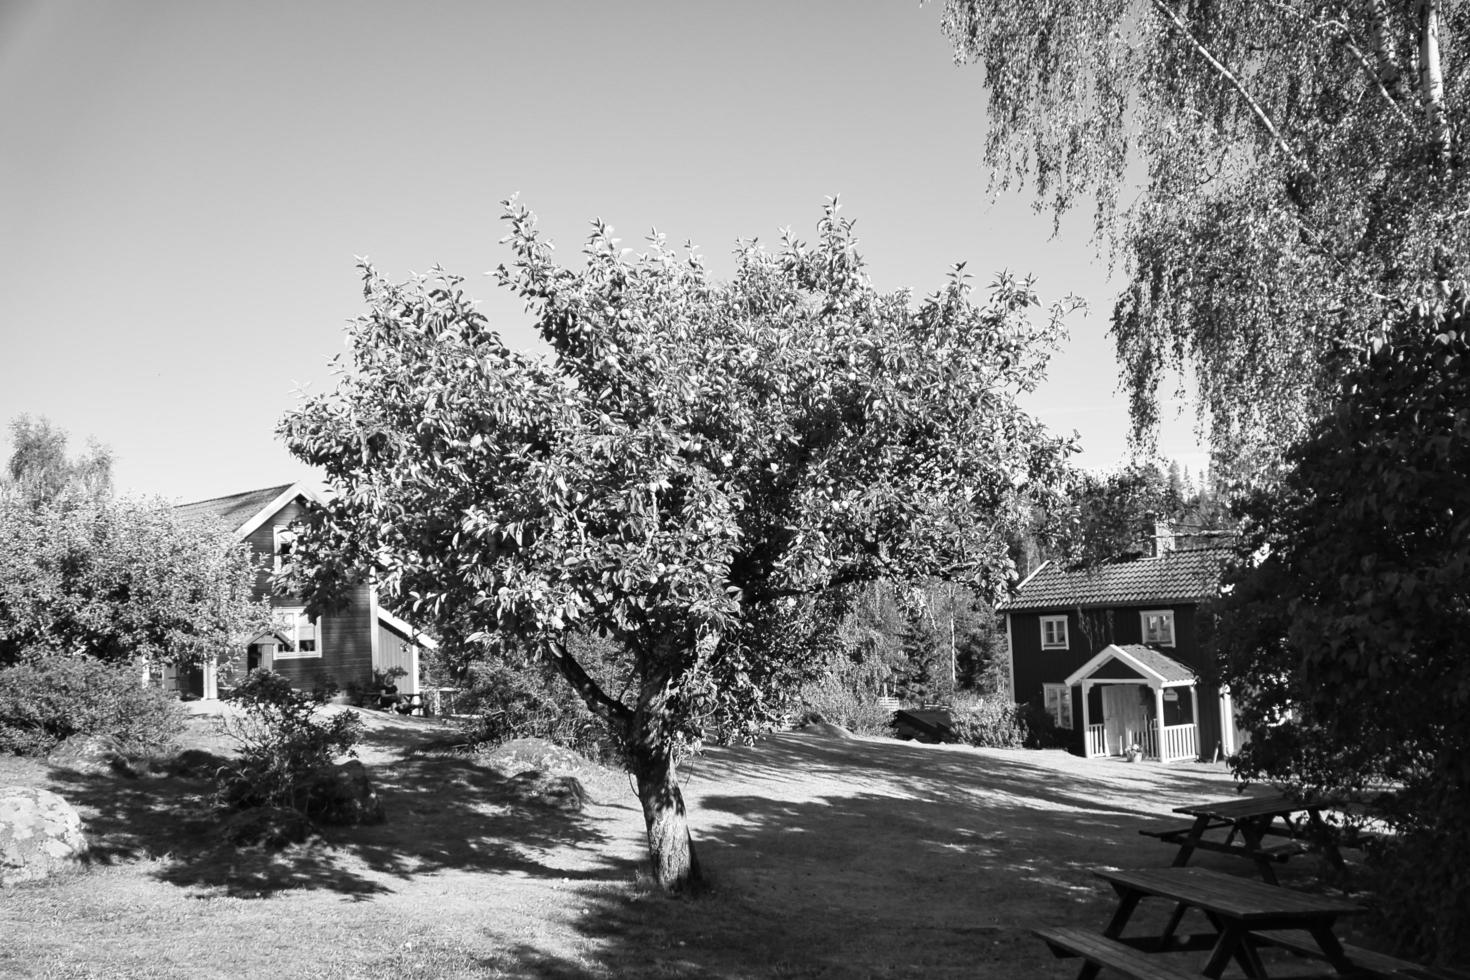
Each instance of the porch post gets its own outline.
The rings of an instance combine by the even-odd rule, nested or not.
[[[1090,738],[1090,692],[1093,683],[1089,680],[1082,680],[1082,705],[1084,744],[1084,758],[1092,758],[1093,756]]]
[[[1162,686],[1153,687],[1156,712],[1156,741],[1158,760],[1162,762],[1167,761],[1167,751],[1164,739],[1164,702]]]
[[[1204,757],[1207,750],[1201,743],[1200,735],[1202,730],[1200,723],[1198,696],[1196,684],[1191,684],[1189,689],[1191,697],[1192,719],[1195,731],[1196,759]]]

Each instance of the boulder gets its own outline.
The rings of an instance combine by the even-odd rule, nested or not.
[[[305,811],[314,819],[324,824],[339,825],[371,824],[383,821],[384,817],[381,805],[365,767],[359,760],[353,759],[343,763],[316,769],[305,778],[304,787]]]
[[[138,775],[124,754],[120,743],[110,736],[75,734],[62,741],[48,753],[47,760],[52,766],[86,774],[99,774],[116,773],[131,777]]]
[[[55,793],[39,788],[9,787],[0,789],[0,886],[40,879],[62,869],[74,866],[85,856],[87,848],[79,814],[68,802]]]
[[[231,762],[223,756],[205,750],[192,748],[179,752],[168,764],[169,771],[178,777],[200,779],[214,779],[219,775],[221,770],[229,766]]]
[[[527,771],[516,775],[510,782],[517,796],[522,800],[569,812],[581,812],[590,798],[581,782],[576,777],[563,775],[559,776],[535,771]]]
[[[264,806],[234,812],[225,819],[221,834],[227,843],[239,848],[260,847],[270,850],[280,850],[290,845],[306,841],[313,833],[312,823],[303,813],[284,807]]]

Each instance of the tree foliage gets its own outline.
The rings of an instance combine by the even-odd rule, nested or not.
[[[1184,2],[1169,0],[1036,0],[1020,4],[946,0],[944,25],[959,58],[981,64],[987,98],[985,159],[997,189],[1030,180],[1039,206],[1060,215],[1082,200],[1094,202],[1096,230],[1126,266],[1127,283],[1114,309],[1112,328],[1137,435],[1145,437],[1159,419],[1158,387],[1177,371],[1192,378],[1217,452],[1264,466],[1333,401],[1344,369],[1407,304],[1434,296],[1437,281],[1464,278],[1470,242],[1464,146],[1470,6],[1461,0],[1349,0],[1328,4],[1300,0]]]
[[[27,647],[84,655],[108,662],[199,663],[226,658],[249,634],[269,626],[269,609],[251,598],[256,571],[248,550],[221,528],[185,522],[164,504],[66,493],[54,500],[36,502],[20,495],[0,495],[0,665],[14,662]]]
[[[1470,811],[1470,661],[1464,654],[1470,626],[1470,437],[1470,316],[1461,297],[1440,315],[1423,309],[1359,362],[1345,380],[1343,401],[1290,453],[1291,473],[1277,492],[1259,495],[1249,506],[1242,555],[1255,556],[1227,577],[1232,584],[1220,608],[1218,642],[1225,674],[1252,738],[1241,753],[1237,769],[1248,778],[1288,779],[1307,789],[1326,792],[1398,788],[1387,815],[1398,832],[1386,879],[1395,934],[1452,962],[1470,957],[1470,936],[1463,910],[1470,907],[1470,832],[1463,816]]]
[[[915,305],[908,293],[880,294],[868,281],[849,226],[830,205],[812,246],[787,236],[778,252],[740,242],[732,280],[714,281],[696,254],[679,254],[655,234],[644,253],[628,258],[606,226],[596,222],[580,269],[561,268],[524,207],[506,202],[514,264],[498,269],[498,282],[525,300],[552,355],[536,358],[508,349],[446,272],[395,285],[363,266],[368,311],[351,330],[352,363],[334,393],[307,403],[282,423],[291,451],[323,469],[336,494],[302,538],[303,591],[322,596],[346,578],[371,571],[388,605],[466,645],[512,639],[541,651],[620,736],[644,806],[656,879],[674,889],[698,878],[673,768],[679,756],[707,738],[747,737],[778,716],[842,607],[842,585],[880,578],[954,577],[993,589],[1009,574],[1006,544],[1024,497],[1055,485],[1068,448],[1017,407],[1014,398],[1040,381],[1057,316],[1031,321],[1037,302],[1029,284],[1002,277],[980,304],[958,270],[942,290]],[[616,686],[597,682],[563,642],[573,627],[609,635],[629,654]]]
[[[107,448],[93,441],[84,455],[72,459],[67,452],[68,434],[43,417],[35,418],[22,414],[11,421],[12,453],[7,462],[8,487],[6,493],[34,504],[55,499],[67,490],[104,497],[112,491],[112,454]]]

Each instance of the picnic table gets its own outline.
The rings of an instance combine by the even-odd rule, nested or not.
[[[1303,951],[1324,960],[1340,976],[1364,975],[1349,959],[1332,928],[1339,917],[1365,911],[1360,905],[1337,898],[1308,894],[1202,868],[1174,867],[1138,870],[1097,870],[1093,873],[1109,882],[1120,901],[1103,934],[1072,928],[1035,930],[1057,956],[1079,956],[1085,959],[1077,978],[1091,980],[1104,966],[1136,978],[1171,980],[1201,976],[1218,980],[1231,961],[1238,963],[1249,979],[1270,977],[1257,948],[1277,944],[1264,934],[1299,936]],[[1175,906],[1161,934],[1123,937],[1137,907],[1148,898],[1161,899]],[[1204,914],[1213,931],[1181,936],[1177,932],[1185,914],[1192,909]],[[1162,957],[1157,954],[1209,950],[1202,969],[1184,964],[1176,957]]]
[[[1178,807],[1172,812],[1195,817],[1189,826],[1162,831],[1145,829],[1139,832],[1179,847],[1172,863],[1174,867],[1186,866],[1195,850],[1202,850],[1238,855],[1252,859],[1266,883],[1278,884],[1272,865],[1304,849],[1303,834],[1341,871],[1343,861],[1321,816],[1322,810],[1336,806],[1332,801],[1306,802],[1279,796],[1247,797]],[[1224,841],[1206,837],[1210,832],[1228,828]],[[1284,842],[1266,841],[1268,837],[1285,837]]]

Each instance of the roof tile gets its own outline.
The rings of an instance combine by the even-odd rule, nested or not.
[[[174,510],[185,520],[217,519],[231,530],[237,530],[264,507],[292,486],[287,484],[201,501],[177,505]]]
[[[1213,596],[1217,592],[1222,567],[1233,551],[1228,546],[1172,551],[1159,558],[1142,558],[1070,572],[1050,561],[1019,586],[1015,594],[996,607],[1001,612],[1067,608],[1130,605],[1190,601],[1197,602]]]

